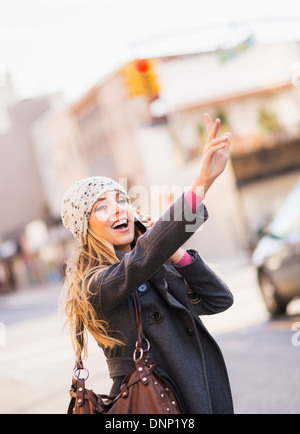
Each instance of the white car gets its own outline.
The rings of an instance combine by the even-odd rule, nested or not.
[[[293,299],[300,296],[300,183],[298,183],[290,193],[268,227],[268,230],[264,237],[260,240],[252,256],[252,261],[257,269],[258,280],[267,308],[272,315],[285,314],[288,303]]]

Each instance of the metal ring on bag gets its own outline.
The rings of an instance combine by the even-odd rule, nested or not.
[[[135,348],[133,355],[133,361],[136,362],[139,360],[141,361],[143,357],[143,354],[144,352],[142,348],[137,348],[139,347]],[[137,358],[136,353],[139,352],[140,352],[140,354],[139,358]]]
[[[147,346],[146,350],[139,346],[138,341],[136,341],[136,347],[133,354],[133,358],[134,362],[139,361],[137,360],[141,361],[143,357],[144,352],[145,352],[149,351],[150,347],[150,343],[148,339],[144,338],[143,341],[145,341],[147,345]],[[140,354],[138,358],[137,357],[137,352],[141,353]]]
[[[73,372],[73,376],[78,380],[80,379],[85,381],[86,380],[89,378],[89,372],[87,368],[80,368],[76,367]],[[85,377],[81,378],[80,377],[80,371],[85,371],[86,375]]]
[[[147,344],[147,348],[142,350],[144,351],[145,352],[149,351],[150,347],[150,343],[148,339],[146,338],[144,338],[143,341],[145,341]],[[139,349],[138,342],[137,340],[136,343],[136,349]]]

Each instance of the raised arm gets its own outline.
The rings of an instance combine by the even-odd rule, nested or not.
[[[231,133],[227,132],[222,137],[217,138],[217,134],[221,123],[220,118],[213,122],[209,115],[205,112],[204,117],[206,124],[208,137],[204,148],[199,172],[196,177],[192,186],[191,190],[187,192],[186,197],[190,207],[196,211],[197,205],[201,203],[213,183],[223,172],[227,164],[229,156],[229,150],[231,139]],[[170,257],[171,262],[178,262],[183,258],[185,251],[181,248]]]
[[[217,119],[213,124],[213,122],[208,114],[204,114],[204,118],[207,126],[208,139],[204,147],[199,174],[197,175],[192,187],[193,192],[200,196],[204,197],[213,183],[221,174],[224,170],[227,164],[229,156],[229,150],[231,139],[231,133],[229,132],[218,138],[216,137],[221,123],[220,119]]]

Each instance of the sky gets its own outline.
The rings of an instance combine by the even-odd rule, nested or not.
[[[13,86],[22,99],[42,94],[61,91],[67,101],[72,101],[81,96],[104,76],[118,67],[124,62],[135,57],[145,57],[150,54],[170,54],[176,51],[206,49],[226,43],[232,43],[255,26],[261,38],[282,39],[294,37],[294,32],[297,27],[300,41],[300,0],[273,1],[269,0],[216,0],[212,1],[194,0],[30,0],[0,0],[0,77],[5,71],[11,75]]]

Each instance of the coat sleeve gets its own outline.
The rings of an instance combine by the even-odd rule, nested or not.
[[[198,208],[196,213],[193,213],[184,199],[184,195],[181,195],[168,209],[154,225],[143,235],[138,238],[136,245],[130,253],[126,253],[120,262],[113,264],[101,272],[97,278],[92,278],[90,288],[92,295],[92,301],[97,304],[97,308],[101,313],[105,314],[115,309],[123,303],[131,294],[135,290],[143,283],[149,279],[175,252],[178,248],[182,246],[204,222],[208,215],[204,203]]]
[[[227,285],[208,267],[195,250],[189,249],[188,253],[192,256],[193,260],[190,264],[182,267],[173,265],[185,280],[187,284],[192,291],[194,295],[201,299],[198,303],[193,305],[198,315],[208,315],[218,313],[227,310],[233,303],[233,296]]]

